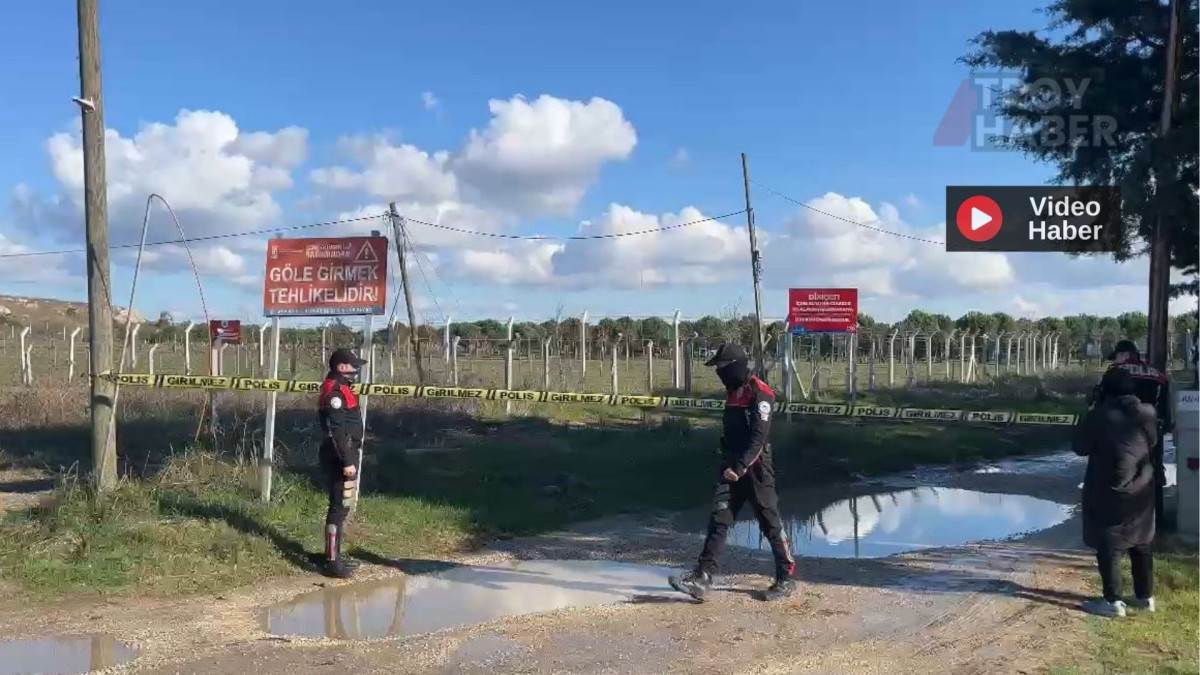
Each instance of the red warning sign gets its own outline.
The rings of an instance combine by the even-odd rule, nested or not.
[[[211,320],[209,323],[210,337],[212,345],[227,344],[241,344],[241,324],[240,320]]]
[[[386,309],[388,241],[384,236],[366,237],[289,239],[271,239],[268,244],[264,288],[264,315],[268,317],[286,316],[382,315]]]

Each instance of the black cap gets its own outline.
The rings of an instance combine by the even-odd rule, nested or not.
[[[720,346],[715,353],[704,365],[710,367],[715,367],[719,368],[737,362],[748,362],[748,356],[745,350],[739,345],[732,343],[725,343]]]
[[[1115,360],[1117,353],[1126,352],[1131,354],[1136,359],[1140,359],[1140,351],[1134,342],[1126,339],[1124,339],[1117,342],[1113,350],[1108,356],[1108,360]]]
[[[367,361],[359,357],[348,349],[339,348],[332,353],[329,359],[329,366],[330,370],[336,370],[337,366],[342,365],[351,365],[358,369],[367,363]]]

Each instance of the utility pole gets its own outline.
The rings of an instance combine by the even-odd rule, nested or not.
[[[425,379],[419,346],[415,313],[406,265],[407,237],[403,220],[399,215],[395,203],[391,202],[389,206],[389,214],[393,229],[393,233],[397,248],[398,260],[410,329],[410,340],[418,376],[418,384],[424,386]]]
[[[93,482],[97,491],[109,490],[116,484],[116,455],[114,426],[116,422],[114,411],[115,383],[101,376],[112,372],[113,333],[106,193],[106,171],[97,0],[77,0],[79,57],[81,94],[75,101],[81,109],[85,194],[85,218],[90,346],[91,396],[91,433]]]
[[[766,376],[764,359],[765,341],[762,312],[760,281],[762,269],[760,253],[757,244],[754,214],[751,204],[747,157],[745,153],[741,153],[741,160],[743,173],[747,223],[750,241],[755,311],[755,342],[753,352],[756,374],[765,381]]]
[[[1164,159],[1166,152],[1165,144],[1171,130],[1173,113],[1178,105],[1176,69],[1182,46],[1180,27],[1182,11],[1184,4],[1181,0],[1171,0],[1169,34],[1167,43],[1163,106],[1158,149],[1154,154],[1159,158],[1155,163],[1155,204],[1156,216],[1151,245],[1149,281],[1149,305],[1147,347],[1149,364],[1166,374],[1168,366],[1169,284],[1171,260],[1171,228],[1164,198],[1165,187],[1164,183],[1169,172]]]

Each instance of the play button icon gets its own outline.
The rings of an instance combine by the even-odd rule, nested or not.
[[[959,232],[968,240],[979,243],[989,241],[999,232],[1002,224],[1002,213],[997,203],[986,196],[977,195],[964,200],[959,206],[956,216],[956,222]]]

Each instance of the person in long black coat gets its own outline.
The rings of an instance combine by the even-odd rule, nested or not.
[[[1095,550],[1103,589],[1103,598],[1083,602],[1083,610],[1103,616],[1125,617],[1127,606],[1154,612],[1152,544],[1155,534],[1155,477],[1152,454],[1157,434],[1156,408],[1140,401],[1136,394],[1136,385],[1131,375],[1123,369],[1111,369],[1100,383],[1104,396],[1086,415],[1078,430],[1074,448],[1077,454],[1088,457],[1082,495],[1083,536],[1085,544]],[[1118,563],[1125,554],[1131,559],[1135,597],[1127,602],[1122,598]]]

